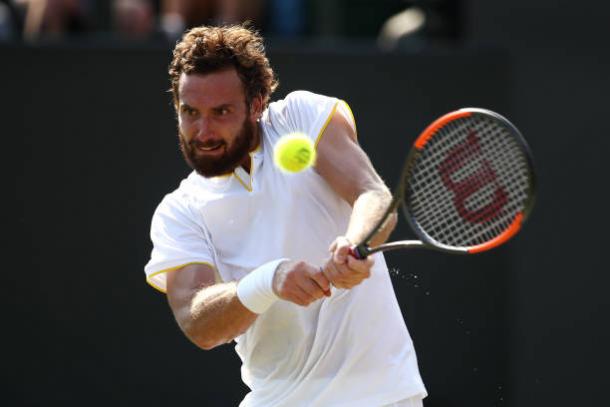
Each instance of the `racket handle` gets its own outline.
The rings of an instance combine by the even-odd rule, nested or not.
[[[361,260],[367,258],[370,253],[369,250],[368,246],[364,245],[357,245],[359,246],[355,246],[350,249],[349,254],[353,257],[359,260]]]

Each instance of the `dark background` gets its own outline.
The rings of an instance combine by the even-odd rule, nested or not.
[[[608,294],[606,216],[610,142],[609,108],[610,72],[608,6],[602,1],[500,1],[468,0],[461,4],[460,38],[449,42],[382,53],[372,41],[336,37],[291,42],[269,39],[268,53],[282,83],[275,99],[295,89],[306,89],[340,97],[349,102],[357,119],[360,141],[385,179],[392,185],[407,148],[429,121],[450,110],[466,106],[486,107],[506,115],[521,129],[533,151],[539,176],[538,203],[523,232],[499,250],[471,257],[415,252],[389,255],[396,291],[418,352],[421,370],[430,394],[425,406],[563,406],[607,404],[605,390],[608,380]],[[32,406],[236,405],[245,392],[239,376],[239,362],[231,345],[204,352],[191,345],[177,329],[163,295],[146,285],[143,270],[151,248],[148,236],[149,220],[156,205],[188,172],[178,151],[166,72],[172,49],[167,43],[123,44],[100,40],[26,44],[18,42],[0,44],[0,109],[5,171],[10,178],[6,265],[2,293],[5,321],[0,401],[5,405]],[[409,232],[403,224],[395,236]]]

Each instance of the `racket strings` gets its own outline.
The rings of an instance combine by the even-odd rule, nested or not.
[[[473,163],[476,163],[476,161],[471,161],[466,165],[465,165],[453,174],[456,180],[458,180],[466,174],[472,173],[474,167]],[[494,190],[488,186],[483,187],[477,195],[473,194],[467,197],[466,201],[473,201],[473,197],[479,196],[482,197],[489,197],[494,196],[490,194],[485,190]],[[446,207],[444,211],[439,212],[439,217],[447,219],[447,210],[452,211],[453,208],[450,206]],[[456,226],[451,224],[448,228],[448,233],[455,233]],[[436,228],[441,232],[445,229],[447,229],[447,225],[441,224]],[[482,202],[479,204],[484,205],[489,204],[491,201],[489,202]],[[473,205],[472,203],[466,202],[465,205],[468,206]],[[453,220],[455,224],[455,218],[453,219],[449,218],[449,224]],[[488,233],[484,233],[484,238],[488,238]],[[471,235],[470,238],[476,237]],[[475,208],[476,206],[476,200],[475,202]]]
[[[452,121],[438,130],[425,146],[411,170],[407,192],[407,199],[412,217],[420,228],[432,239],[444,245],[456,247],[469,247],[487,242],[500,234],[509,227],[517,213],[523,211],[528,195],[530,171],[528,160],[521,147],[507,127],[496,119],[474,115]]]
[[[476,165],[476,161],[470,161],[453,174],[455,181],[462,179],[466,175],[473,173],[473,169]],[[449,219],[448,224],[455,223],[455,218],[447,218],[447,211],[453,211],[453,205],[446,206],[439,211],[438,204],[436,210],[438,212],[437,216],[441,219]],[[484,186],[479,192],[478,194],[473,194],[465,198],[465,207],[472,206],[472,203],[468,202],[472,200],[477,195],[481,196],[486,197],[491,197],[492,195],[487,193],[486,189],[492,189]],[[441,231],[448,226],[441,223],[438,227]],[[449,225],[449,232],[454,232],[455,226]],[[485,205],[491,203],[491,198],[489,202],[481,202],[481,205]],[[435,202],[440,202],[439,200],[435,200]],[[471,177],[471,181],[473,181],[472,176]],[[481,181],[477,181],[481,183]]]

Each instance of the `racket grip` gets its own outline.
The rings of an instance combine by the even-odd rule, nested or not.
[[[369,253],[368,252],[368,247],[363,245],[358,245],[360,246],[355,246],[351,248],[350,247],[349,255],[359,260],[361,260],[367,258]]]

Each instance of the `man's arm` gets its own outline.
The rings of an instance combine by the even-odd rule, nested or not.
[[[348,254],[350,247],[359,243],[382,218],[392,199],[390,191],[375,170],[369,158],[358,144],[353,128],[341,113],[335,112],[323,134],[318,146],[318,156],[315,167],[318,172],[340,196],[352,205],[353,209],[345,236],[337,238],[331,246],[332,260],[324,266],[325,274],[334,285],[340,288],[350,288],[368,277],[372,261],[357,261]],[[372,239],[371,246],[379,245],[387,240],[397,222],[397,215],[393,212],[385,223],[383,228]]]
[[[203,264],[192,264],[175,271],[169,272],[167,276],[167,296],[170,307],[180,328],[189,339],[199,347],[207,350],[230,341],[244,332],[255,320],[257,315],[246,308],[239,300],[236,293],[237,286],[235,282],[215,284],[215,272],[210,266]]]
[[[356,136],[352,127],[341,113],[335,112],[323,134],[318,146],[318,154],[315,168],[318,172],[340,196],[348,202],[353,208],[348,228],[345,235],[352,243],[357,244],[369,233],[371,229],[382,217],[390,203],[392,198],[390,191],[376,171],[367,155],[357,143]],[[375,246],[385,242],[396,225],[397,217],[394,212],[389,218],[384,227],[372,240],[371,246]]]
[[[207,350],[228,342],[245,332],[255,321],[258,314],[251,311],[243,304],[238,296],[237,282],[215,283],[215,272],[210,266],[203,264],[192,264],[167,274],[167,291],[168,301],[179,327],[190,340],[199,347]],[[318,268],[303,262],[285,261],[280,263],[274,273],[270,289],[279,298],[305,307],[328,293],[330,284]]]

